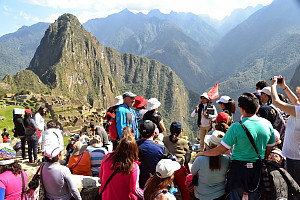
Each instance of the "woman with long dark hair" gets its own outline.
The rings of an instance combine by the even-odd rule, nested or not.
[[[29,163],[32,163],[34,157],[34,162],[37,162],[38,141],[38,135],[36,131],[37,130],[38,130],[37,126],[33,118],[32,117],[32,113],[30,109],[26,109],[25,112],[24,123],[26,139],[28,146],[28,151]]]
[[[161,159],[156,166],[156,172],[153,176],[149,178],[146,184],[144,194],[144,199],[147,200],[157,200],[159,199],[174,200],[176,199],[174,195],[170,191],[173,187],[174,172],[181,168],[180,167],[179,163],[170,159]]]
[[[185,139],[181,138],[180,137],[181,134],[183,130],[182,124],[178,121],[173,121],[170,127],[170,129],[171,135],[167,136],[164,137],[163,141],[165,146],[171,154],[175,155],[179,164],[181,165],[181,168],[174,173],[175,177],[174,178],[177,185],[180,191],[182,199],[185,200],[189,200],[190,198],[190,194],[185,184],[186,177],[190,172],[188,165],[188,163],[190,159],[190,152],[188,143]]]
[[[59,162],[64,156],[65,152],[63,147],[56,145],[58,146],[46,146],[44,153],[46,163],[42,164],[40,173],[42,182],[44,186],[47,199],[53,199],[68,200],[72,199],[81,200],[80,194],[77,188],[72,179],[71,171],[66,166],[62,166]]]
[[[229,157],[225,155],[220,155],[218,156],[209,156],[211,157],[203,156],[197,157],[192,166],[191,171],[192,174],[198,176],[198,184],[194,190],[194,194],[197,199],[214,200],[226,200],[225,189],[226,174],[228,169],[229,163]],[[206,145],[211,149],[217,147],[221,142],[221,140],[224,135],[221,131],[214,131],[212,135],[206,135],[205,140]]]
[[[47,108],[46,107],[42,105],[36,112],[34,115],[34,119],[37,125],[38,131],[37,130],[38,136],[40,139],[41,134],[45,129],[45,124],[44,119],[46,115]]]
[[[27,185],[27,174],[23,171],[21,166],[18,162],[14,160],[16,156],[16,152],[9,146],[5,146],[1,144],[0,149],[1,154],[0,157],[1,158],[0,163],[0,199],[13,200],[21,200],[25,199],[25,192]]]
[[[135,137],[126,137],[121,139],[115,151],[110,153],[106,155],[101,164],[99,177],[101,181],[100,193],[102,194],[102,199],[108,200],[111,199],[125,200],[143,198],[143,190],[139,188],[139,168],[137,160],[138,160],[138,147],[134,138]]]

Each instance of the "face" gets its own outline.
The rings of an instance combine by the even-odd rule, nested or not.
[[[218,104],[222,110],[225,109],[225,105],[224,104],[220,102],[219,104],[218,102]]]
[[[203,104],[206,104],[210,101],[204,97],[200,97],[202,105]]]
[[[261,96],[261,102],[263,103],[267,103],[268,101],[268,96],[264,93],[262,91]]]
[[[123,99],[124,103],[125,104],[130,107],[132,107],[135,101],[135,98],[133,97],[126,97]]]

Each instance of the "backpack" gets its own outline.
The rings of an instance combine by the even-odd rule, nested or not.
[[[113,106],[108,109],[104,118],[103,126],[105,129],[109,134],[111,139],[116,141],[120,138],[118,138],[118,134],[116,124],[116,112],[119,106],[120,105],[115,105],[117,106]]]
[[[279,132],[280,136],[280,138],[283,142],[284,139],[286,126],[285,121],[282,115],[278,109],[272,106],[271,106],[276,112],[275,120],[274,121],[273,125],[274,129],[275,129]]]

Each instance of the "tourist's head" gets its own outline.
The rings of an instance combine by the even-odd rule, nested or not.
[[[122,131],[122,138],[127,137],[134,137],[135,136],[134,129],[133,131],[132,127],[128,126],[125,126]]]
[[[262,90],[263,88],[268,86],[268,83],[266,81],[262,80],[260,82],[259,80],[256,84],[256,90]]]
[[[45,106],[41,105],[37,112],[41,114],[41,116],[45,116],[47,111],[47,108]]]
[[[153,122],[149,120],[146,120],[142,122],[139,128],[139,133],[141,134],[142,138],[150,138],[152,135],[153,137],[155,132],[156,126]]]
[[[135,101],[133,105],[134,108],[139,109],[145,109],[145,107],[148,101],[148,99],[146,99],[142,96],[137,96],[135,99]]]
[[[182,132],[183,128],[182,124],[178,121],[173,121],[170,126],[170,131],[171,135],[180,136],[178,135]]]
[[[270,104],[272,99],[271,98],[271,87],[264,87],[261,91],[261,102],[265,104]]]
[[[238,106],[239,108],[244,110],[246,114],[255,114],[257,111],[259,107],[259,101],[257,97],[254,94],[250,93],[243,93],[238,99]]]
[[[221,141],[225,134],[223,134],[225,133],[217,130],[214,130],[212,134],[210,135],[206,135],[204,140],[206,147],[209,147],[207,148],[212,149],[216,147],[221,144]]]
[[[64,148],[61,146],[53,145],[52,145],[45,147],[45,149],[44,154],[46,162],[57,162],[61,159],[65,152],[64,153]]]
[[[230,114],[234,114],[236,110],[235,101],[228,96],[221,96],[219,100],[216,101],[219,105],[221,109],[225,111],[225,110],[229,112]]]
[[[101,137],[98,135],[97,135],[93,136],[93,137],[89,142],[90,145],[97,148],[104,146],[103,145]]]
[[[134,137],[125,137],[120,140],[118,145],[115,151],[112,156],[113,159],[114,157],[112,169],[119,171],[117,172],[121,172],[124,174],[128,174],[132,171],[133,167],[133,163],[138,160],[138,151],[139,153],[138,147],[136,143],[136,141]]]
[[[174,173],[176,170],[180,169],[180,165],[177,161],[173,161],[170,159],[161,159],[156,166],[156,173],[148,179],[144,193],[144,198],[147,199],[154,199],[156,194],[159,190],[168,189],[173,185]]]
[[[268,160],[274,161],[275,162],[282,166],[285,159],[286,158],[282,155],[282,151],[279,149],[273,149],[269,155],[268,158]]]
[[[150,98],[147,103],[146,108],[148,110],[153,110],[158,108],[161,104],[158,100],[157,98]]]
[[[118,95],[120,96],[116,96],[115,99],[114,105],[118,105],[123,104],[123,99],[122,95]]]
[[[12,147],[7,145],[3,143],[1,143],[0,146],[0,174],[1,174],[6,171],[10,171],[14,174],[16,175],[21,173],[22,167],[15,158],[16,158],[16,152]]]
[[[200,103],[205,104],[207,104],[209,101],[208,93],[206,92],[205,92],[201,94],[200,97]]]
[[[51,120],[47,122],[47,127],[48,129],[53,128],[57,128],[57,125],[55,121],[53,120]]]
[[[174,173],[176,171],[179,169],[180,169],[180,165],[177,161],[173,161],[170,159],[162,159],[157,163],[156,168],[156,176],[158,176],[160,178],[166,178],[171,177]]]
[[[84,151],[86,149],[86,145],[85,145],[80,141],[76,141],[73,146],[73,150],[72,155],[77,156],[77,155],[81,155]]]
[[[123,98],[123,103],[129,107],[132,107],[135,101],[135,99],[137,95],[131,92],[125,92],[125,94],[124,92],[122,96]]]

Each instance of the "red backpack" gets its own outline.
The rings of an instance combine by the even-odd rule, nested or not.
[[[117,141],[118,139],[118,134],[116,124],[116,112],[119,106],[120,105],[118,105],[110,107],[106,113],[105,117],[104,118],[104,123],[103,125],[105,129],[109,134],[111,139]]]

